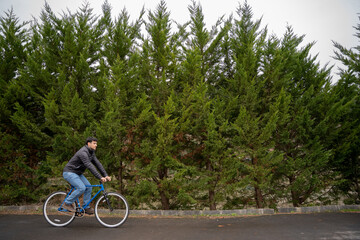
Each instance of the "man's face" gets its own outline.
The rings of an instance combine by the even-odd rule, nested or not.
[[[89,147],[94,150],[96,150],[97,144],[97,142],[95,141],[91,141],[93,142],[88,142],[88,147]]]

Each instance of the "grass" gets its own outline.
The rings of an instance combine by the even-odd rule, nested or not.
[[[350,213],[360,213],[360,209],[344,209],[339,212]]]

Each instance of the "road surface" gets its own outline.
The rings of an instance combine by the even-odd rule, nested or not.
[[[360,239],[360,213],[315,213],[311,214],[283,214],[237,217],[184,217],[180,218],[150,217],[130,217],[125,224],[117,228],[106,228],[100,225],[94,216],[86,217],[79,219],[75,219],[71,224],[66,227],[60,228],[50,226],[41,215],[0,215],[0,240],[21,240],[25,239],[38,240],[50,240],[65,239],[88,240],[139,239],[159,240],[164,239],[180,239],[185,240],[194,239],[198,240],[227,239],[263,239],[275,240],[288,239],[294,240],[299,239]]]

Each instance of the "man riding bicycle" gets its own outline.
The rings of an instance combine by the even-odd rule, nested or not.
[[[111,181],[111,179],[106,172],[104,168],[100,162],[95,155],[95,151],[97,147],[97,139],[93,137],[90,137],[86,139],[85,147],[84,145],[69,161],[64,168],[63,173],[63,178],[67,181],[77,189],[66,199],[64,206],[65,209],[71,212],[76,211],[73,204],[77,198],[84,194],[84,198],[83,199],[84,203],[89,202],[91,198],[92,188],[90,187],[86,187],[86,185],[91,185],[83,174],[87,168],[92,174],[103,182]],[[85,209],[85,214],[94,214],[94,209],[89,207]],[[95,169],[97,168],[100,172],[100,173]]]

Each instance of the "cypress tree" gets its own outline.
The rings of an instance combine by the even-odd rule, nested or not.
[[[45,47],[45,51],[44,55],[49,57],[55,55],[53,59],[47,58],[44,63],[49,65],[48,69],[55,78],[55,83],[46,96],[44,101],[46,122],[48,128],[54,133],[53,138],[53,150],[49,155],[49,159],[55,163],[59,172],[62,168],[62,165],[65,164],[83,143],[85,138],[91,135],[95,135],[95,128],[94,121],[99,119],[103,115],[99,114],[100,104],[99,100],[103,98],[103,91],[98,91],[104,84],[97,79],[97,68],[102,66],[100,63],[100,50],[102,45],[104,24],[102,21],[97,21],[97,16],[92,15],[92,10],[88,4],[84,4],[75,14],[69,13],[63,13],[61,20],[53,14],[49,6],[46,6],[42,16],[44,22],[43,27],[41,32]],[[49,47],[55,44],[54,48]]]
[[[214,113],[211,113],[211,101],[208,97],[215,97],[216,82],[219,77],[219,66],[221,63],[221,55],[219,52],[221,41],[223,37],[229,29],[227,25],[219,30],[219,25],[222,23],[221,18],[210,32],[205,26],[202,8],[194,2],[188,7],[191,19],[190,24],[189,44],[185,52],[185,60],[181,66],[182,72],[181,79],[182,89],[184,90],[181,101],[183,106],[180,121],[183,125],[180,134],[181,135],[185,134],[190,137],[181,139],[186,142],[184,151],[188,152],[184,161],[189,166],[196,167],[199,181],[194,183],[196,189],[207,192],[207,197],[197,193],[191,198],[201,198],[206,197],[208,200],[206,206],[212,210],[216,209],[216,198],[221,169],[218,167],[225,153],[219,155],[219,149],[212,149],[214,142],[220,143],[220,134],[215,133],[219,127],[216,122]],[[190,87],[194,89],[189,92]],[[223,145],[218,147],[222,149]],[[192,175],[195,172],[190,171]]]
[[[39,188],[46,180],[46,174],[47,168],[46,163],[41,163],[45,159],[49,139],[44,132],[44,125],[43,110],[41,102],[42,93],[44,89],[40,81],[36,81],[40,73],[33,71],[29,73],[34,68],[34,64],[30,61],[35,50],[31,47],[36,40],[36,36],[32,39],[29,38],[30,34],[29,31],[24,29],[25,24],[18,24],[18,20],[11,10],[7,15],[7,18],[1,18],[1,45],[1,50],[3,58],[1,60],[1,78],[6,86],[2,87],[1,98],[1,138],[2,144],[7,147],[3,148],[1,154],[5,161],[3,161],[3,170],[1,180],[4,177],[6,184],[9,184],[9,178],[12,190],[5,186],[5,199],[15,202],[34,201],[39,198]]]
[[[19,23],[19,19],[15,15],[12,9],[5,13],[6,17],[0,17],[0,45],[1,49],[0,54],[1,61],[0,72],[0,84],[1,90],[0,94],[3,94],[6,88],[8,83],[14,78],[18,77],[19,72],[18,74],[17,70],[23,65],[26,60],[26,53],[25,49],[28,40],[27,31],[25,28],[28,23],[27,22]]]
[[[146,11],[142,10],[138,19],[134,23],[130,23],[130,17],[125,7],[113,23],[111,16],[111,7],[106,1],[103,6],[104,17],[103,21],[107,22],[106,23],[106,34],[104,40],[104,49],[101,54],[106,58],[107,63],[112,67],[118,58],[123,61],[128,60],[129,55],[137,49],[137,42],[141,36],[141,27],[143,23],[143,16]]]
[[[140,36],[139,32],[141,27],[143,10],[139,19],[134,23],[129,23],[129,16],[125,8],[114,22],[111,20],[111,7],[106,1],[103,6],[104,18],[101,20],[105,22],[107,32],[104,39],[104,48],[102,52],[104,60],[105,69],[110,68],[110,70],[105,70],[100,78],[105,82],[104,87],[104,99],[101,105],[101,109],[104,115],[97,127],[97,135],[105,148],[99,150],[99,154],[102,154],[104,163],[107,167],[109,173],[115,175],[119,184],[117,187],[121,192],[125,192],[125,185],[124,181],[132,180],[134,174],[129,170],[133,170],[132,162],[135,160],[134,153],[133,128],[134,130],[133,122],[136,117],[133,113],[141,94],[138,90],[139,84],[139,71],[137,65],[139,62],[139,51],[136,44]]]
[[[210,210],[217,210],[217,204],[224,201],[224,178],[228,177],[224,174],[226,167],[234,167],[226,165],[227,159],[231,156],[230,152],[231,150],[229,142],[227,138],[226,132],[229,127],[227,121],[221,118],[221,114],[223,105],[217,102],[213,104],[213,109],[208,115],[208,117],[205,122],[206,129],[204,145],[204,151],[203,155],[206,160],[206,169],[205,173],[207,185],[206,190],[208,190],[209,198],[209,204]]]
[[[258,208],[262,208],[265,204],[264,191],[268,186],[272,165],[270,161],[272,158],[272,153],[268,150],[274,147],[271,139],[271,135],[275,129],[278,118],[278,110],[274,107],[263,112],[261,110],[261,94],[263,82],[260,76],[260,71],[262,52],[265,44],[266,30],[259,32],[260,20],[253,22],[251,7],[245,3],[243,7],[240,5],[236,12],[241,20],[236,20],[231,32],[233,56],[235,64],[235,74],[231,80],[227,92],[236,101],[228,111],[236,115],[229,116],[234,130],[233,141],[234,149],[239,153],[235,155],[244,156],[235,160],[241,161],[243,170],[246,177],[240,180],[247,181],[254,190],[254,199]]]
[[[149,80],[148,91],[150,91],[149,95],[155,112],[156,114],[161,115],[163,111],[161,109],[171,92],[171,84],[173,81],[173,75],[172,64],[176,64],[176,60],[171,58],[175,57],[171,53],[169,42],[171,37],[170,30],[171,26],[170,21],[170,14],[167,10],[165,2],[161,1],[154,13],[150,11],[149,14],[149,23],[146,24],[146,28],[149,35],[149,38],[144,45],[144,51],[148,52],[149,67],[148,78],[144,78],[144,80]]]
[[[289,117],[281,125],[277,133],[276,149],[282,151],[284,155],[284,159],[279,166],[277,174],[281,174],[284,178],[282,182],[283,192],[288,194],[286,197],[292,202],[293,206],[299,206],[316,199],[318,195],[322,193],[334,183],[331,181],[334,177],[327,167],[331,156],[331,150],[327,147],[326,140],[329,129],[336,128],[336,115],[331,116],[337,107],[329,94],[330,88],[330,84],[329,69],[324,68],[320,69],[315,57],[310,56],[309,52],[314,43],[311,43],[302,48],[298,47],[303,40],[304,36],[299,37],[295,35],[290,27],[289,27],[283,38],[281,45],[284,67],[282,73],[285,77],[285,84],[286,90],[291,97],[291,101],[289,111]]]
[[[200,79],[193,79],[199,82],[197,85],[185,85],[184,91],[181,93],[179,101],[180,106],[179,131],[176,137],[178,146],[181,150],[180,155],[182,162],[186,166],[184,174],[184,179],[191,179],[191,183],[184,183],[184,189],[189,195],[187,196],[190,202],[197,201],[197,206],[201,208],[206,207],[216,208],[215,201],[215,184],[210,185],[212,174],[214,174],[211,168],[210,156],[205,154],[205,149],[207,137],[207,129],[206,125],[208,120],[211,109],[211,102],[208,97],[207,92],[207,85]],[[192,70],[200,72],[200,69],[190,67],[189,77],[195,73]],[[195,75],[201,78],[201,74]]]
[[[348,111],[345,111],[341,118],[337,127],[339,133],[334,136],[332,144],[335,146],[334,153],[335,157],[331,164],[340,174],[342,181],[338,186],[338,189],[346,196],[345,203],[350,204],[360,204],[360,152],[359,148],[360,134],[360,78],[359,71],[360,51],[360,47],[356,46],[349,49],[334,41],[334,45],[336,48],[335,55],[335,59],[344,64],[344,69],[340,69],[340,78],[334,87],[334,92],[338,101],[342,101],[348,105],[349,105]],[[360,40],[360,23],[355,27],[356,31],[355,36]]]
[[[173,155],[173,137],[176,126],[176,119],[173,115],[174,109],[174,98],[171,94],[172,90],[172,84],[174,80],[174,74],[176,67],[176,57],[171,53],[170,38],[171,40],[170,27],[170,14],[167,10],[165,2],[161,1],[155,12],[149,12],[149,22],[146,26],[149,37],[144,43],[142,53],[143,62],[141,63],[144,67],[141,73],[141,85],[148,97],[147,101],[151,104],[151,111],[147,112],[149,121],[139,140],[139,146],[136,150],[138,155],[137,163],[140,168],[139,177],[141,176],[140,185],[149,184],[143,182],[149,180],[153,181],[152,186],[156,185],[157,193],[160,199],[162,209],[170,209],[170,200],[173,194],[172,189],[174,188],[171,173],[177,165]]]
[[[106,80],[105,91],[106,98],[102,103],[102,110],[104,113],[104,117],[97,126],[97,134],[104,145],[104,149],[99,151],[104,153],[104,162],[107,166],[109,172],[115,175],[119,181],[120,192],[124,190],[123,178],[129,178],[131,174],[129,171],[131,163],[135,160],[134,155],[134,144],[133,140],[134,120],[137,117],[134,112],[137,107],[137,103],[140,96],[137,87],[139,82],[137,78],[137,69],[136,65],[138,61],[138,54],[133,54],[128,64],[125,63],[118,58],[118,60],[112,68],[111,78]]]
[[[212,27],[211,31],[208,31],[205,24],[201,5],[196,3],[195,1],[192,1],[192,5],[189,5],[188,10],[189,10],[191,19],[190,24],[189,45],[187,51],[187,59],[199,57],[200,63],[199,67],[202,79],[208,84],[209,91],[208,95],[214,96],[218,90],[219,86],[219,79],[221,75],[221,69],[223,56],[221,49],[223,39],[227,34],[230,29],[230,22],[223,22],[223,17],[219,18],[215,25]],[[196,82],[189,84],[197,84]],[[222,23],[224,26],[220,27]]]

